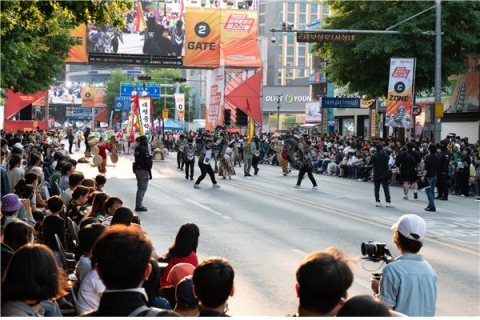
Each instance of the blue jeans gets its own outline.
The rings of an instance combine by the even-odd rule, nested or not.
[[[425,190],[429,203],[429,207],[434,208],[435,208],[434,199],[435,201],[435,187],[437,179],[437,178],[436,174],[435,176],[429,177],[426,178],[429,184],[430,188],[426,189],[426,192]]]

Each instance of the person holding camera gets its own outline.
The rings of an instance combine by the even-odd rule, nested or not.
[[[435,316],[435,309],[437,298],[437,275],[435,271],[432,267],[419,252],[423,245],[426,233],[426,223],[421,217],[411,214],[401,216],[397,223],[392,226],[393,231],[394,229],[393,241],[402,255],[390,263],[383,270],[383,274],[380,280],[376,278],[372,278],[372,289],[381,301],[396,311],[412,317],[431,317]]]

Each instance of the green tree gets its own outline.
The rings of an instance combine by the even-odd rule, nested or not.
[[[80,43],[76,39],[70,36],[70,32],[79,25],[88,23],[111,24],[117,27],[124,25],[123,12],[133,7],[133,0],[105,1],[44,1],[36,0],[26,1],[13,0],[1,2],[2,9],[0,13],[1,27],[1,68],[2,74],[0,88],[12,88],[16,91],[31,93],[47,89],[61,73],[64,61],[67,57],[71,46]]]
[[[122,81],[133,81],[132,77],[126,74],[120,69],[116,69],[111,73],[111,77],[106,83],[106,91],[105,102],[107,106],[109,113],[115,110],[115,97],[120,96],[120,85]],[[114,112],[118,116],[118,112]]]
[[[396,35],[356,35],[356,43],[348,44],[316,44],[313,49],[324,59],[333,62],[327,68],[329,80],[340,86],[346,86],[350,92],[356,92],[372,97],[385,96],[388,90],[388,80],[390,57],[417,58],[415,83],[416,91],[430,91],[434,85],[435,47],[435,37],[427,37],[420,34],[424,31],[435,31],[435,10],[433,9],[397,27],[396,30],[412,34]],[[480,51],[480,2],[468,1],[442,1],[442,81],[445,85],[449,76],[467,71],[467,55]],[[333,14],[324,20],[323,29],[379,30],[383,30],[434,5],[434,1],[351,1],[329,0],[327,2]]]

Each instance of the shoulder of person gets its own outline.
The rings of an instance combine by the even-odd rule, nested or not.
[[[151,307],[144,311],[139,314],[138,317],[180,317],[180,314],[176,313],[175,311],[162,309]]]

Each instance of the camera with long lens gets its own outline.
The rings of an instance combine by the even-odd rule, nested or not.
[[[388,264],[394,260],[390,252],[385,243],[381,243],[373,241],[369,241],[367,242],[362,242],[361,247],[361,251],[363,256],[362,259],[374,262],[380,262],[382,261]]]

